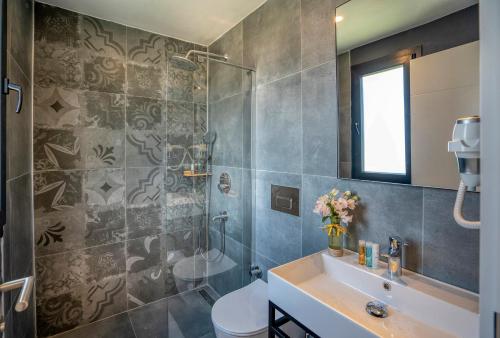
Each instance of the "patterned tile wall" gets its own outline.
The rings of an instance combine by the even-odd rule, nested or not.
[[[198,61],[198,70],[188,71],[176,67],[170,60],[173,55],[204,47],[38,3],[35,7],[34,131],[33,136],[36,268],[37,272],[37,318],[39,336],[49,336],[180,292],[172,272],[174,264],[183,258],[194,255],[196,228],[200,225],[204,196],[204,181],[184,178],[181,172],[199,157],[198,143],[206,129],[207,67],[204,61]]]

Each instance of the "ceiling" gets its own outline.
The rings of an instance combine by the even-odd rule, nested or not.
[[[352,0],[337,8],[336,17],[341,16],[345,19],[337,23],[337,49],[339,54],[357,47],[435,20],[457,11],[478,3],[478,0],[363,0]]]
[[[267,0],[42,0],[42,2],[91,16],[111,21],[133,27],[203,45],[208,45],[219,37],[264,3]]]

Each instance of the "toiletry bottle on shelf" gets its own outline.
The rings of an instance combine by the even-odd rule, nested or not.
[[[365,265],[365,257],[366,245],[366,241],[364,240],[359,240],[358,245],[358,263],[361,265]]]
[[[378,268],[379,256],[380,245],[377,243],[372,243],[372,262],[371,267],[374,268]]]
[[[366,256],[365,260],[365,264],[367,267],[371,267],[372,265],[372,243],[370,242],[366,242],[366,247],[365,256]]]

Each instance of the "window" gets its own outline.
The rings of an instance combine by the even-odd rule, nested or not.
[[[406,174],[405,145],[405,133],[404,80],[403,65],[398,67],[367,75],[362,77],[362,105],[363,109],[362,116],[363,135],[362,142],[362,171],[367,172],[393,174]]]
[[[411,183],[411,173],[409,91],[409,57],[402,57],[400,53],[398,58],[392,57],[383,58],[358,65],[352,67],[352,178],[393,182],[400,183]]]

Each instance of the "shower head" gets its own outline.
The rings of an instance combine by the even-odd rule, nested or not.
[[[210,145],[214,143],[216,139],[217,135],[215,131],[208,131],[204,134],[203,138],[203,142],[206,144]]]
[[[198,67],[193,61],[189,60],[187,54],[186,56],[182,56],[174,55],[176,56],[172,56],[171,61],[175,67],[185,70],[189,71],[193,71],[197,69]]]

